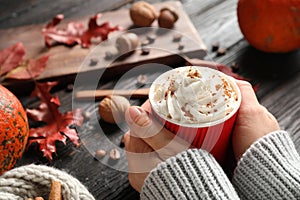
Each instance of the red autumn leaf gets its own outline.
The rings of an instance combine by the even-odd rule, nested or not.
[[[219,63],[203,60],[198,59],[194,59],[186,58],[187,62],[186,64],[188,65],[199,66],[207,67],[218,70],[228,75],[240,80],[249,80],[244,77],[241,76],[236,73],[233,72],[231,68],[225,65]]]
[[[236,78],[234,79],[244,80],[248,80],[247,78],[243,77],[238,74],[233,72],[232,70],[233,69],[225,65],[219,64],[218,64],[214,67],[216,67],[216,69],[230,76]]]
[[[36,109],[26,109],[27,114],[30,119],[39,122],[43,122],[47,125],[35,128],[30,128],[29,137],[27,148],[34,143],[38,143],[40,151],[42,151],[44,156],[49,160],[52,160],[52,154],[56,153],[56,149],[55,142],[60,141],[65,144],[68,137],[77,147],[79,138],[77,133],[75,129],[69,127],[70,125],[75,124],[78,126],[82,126],[83,120],[82,112],[79,108],[72,111],[67,112],[64,114],[60,113],[58,109],[60,105],[60,102],[57,96],[52,96],[50,93],[51,88],[57,84],[57,82],[48,82],[44,83],[37,83],[35,88],[31,95],[32,96],[36,96],[40,98],[41,102],[40,106]]]
[[[110,23],[106,22],[100,25],[97,24],[97,20],[100,16],[101,18],[101,14],[96,14],[96,15],[90,18],[88,25],[88,30],[85,31],[81,37],[81,45],[84,47],[89,47],[91,43],[91,38],[93,37],[98,38],[98,37],[102,40],[107,40],[109,32],[116,31],[120,29],[118,26],[112,27]]]
[[[44,36],[46,46],[49,48],[52,46],[54,41],[68,45],[74,45],[78,43],[80,43],[80,37],[81,35],[84,31],[84,25],[81,23],[74,23],[72,22],[68,24],[66,29],[61,29],[57,28],[57,26],[64,18],[63,14],[58,14],[57,16],[53,18],[51,22],[49,22],[46,26],[42,31],[42,32]]]
[[[57,25],[63,20],[64,16],[61,14],[53,18],[51,22],[50,21],[42,31],[45,41],[46,46],[49,48],[53,45],[54,41],[62,44],[71,45],[80,44],[84,47],[89,47],[91,43],[91,39],[94,37],[100,37],[102,41],[107,39],[109,33],[116,30],[120,30],[118,26],[113,27],[108,23],[106,22],[100,25],[97,24],[97,19],[102,15],[98,14],[90,18],[87,31],[84,29],[84,25],[80,22],[69,22],[66,29],[58,28]]]
[[[44,70],[46,66],[49,56],[44,56],[38,59],[32,59],[28,60],[22,65],[21,65],[7,73],[8,74],[4,77],[6,78],[24,80],[31,79],[36,77],[40,75]]]
[[[23,44],[21,43],[16,43],[16,44],[12,46],[1,51],[0,52],[0,76],[10,71],[18,66],[22,61],[25,55],[25,49]]]
[[[34,59],[24,60],[25,53],[25,49],[23,44],[21,43],[16,43],[16,44],[12,46],[1,51],[0,52],[0,75],[2,79],[6,79],[7,78],[12,79],[16,79],[25,80],[34,78],[40,75],[44,70],[46,66],[49,56],[44,56],[38,59]]]
[[[46,26],[46,28],[50,28],[54,27],[60,23],[64,18],[64,15],[60,14],[57,15],[53,18],[51,22],[49,22]]]
[[[186,65],[200,66],[207,67],[218,70],[230,76],[236,78],[234,79],[250,81],[249,79],[242,76],[238,74],[233,72],[231,68],[225,65],[219,63],[203,60],[195,58],[194,59],[186,58],[185,58],[187,62],[186,61]],[[260,85],[256,84],[252,86],[255,92],[258,90],[259,86]]]

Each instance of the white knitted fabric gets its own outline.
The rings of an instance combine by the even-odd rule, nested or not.
[[[288,133],[284,131],[276,131],[261,138],[251,145],[251,146],[244,154],[236,167],[232,181],[241,199],[251,200],[256,199],[269,200],[274,199],[279,200],[283,199],[294,200],[300,200],[300,158]]]
[[[0,200],[23,200],[27,198],[34,198],[39,196],[47,198],[50,192],[51,184],[52,180],[60,181],[62,186],[62,196],[64,200],[94,200],[94,198],[84,186],[75,178],[67,173],[55,168],[41,165],[36,165],[32,164],[30,165],[22,166],[8,171],[0,176]]]
[[[140,195],[141,199],[147,199],[151,200],[155,199],[159,200],[164,199],[191,199],[195,200],[200,199],[236,200],[240,199],[239,198],[232,185],[222,169],[210,153],[200,149],[190,149],[188,150],[168,159],[164,162],[160,163],[155,169],[151,171],[145,181]]]
[[[172,157],[161,163],[153,170],[149,174],[144,183],[141,193],[141,199],[202,199],[235,200],[239,199],[254,200],[260,199],[267,200],[279,200],[283,199],[294,200],[300,200],[300,158],[288,133],[282,131],[278,131],[269,134],[254,142],[241,158],[235,170],[232,182],[233,186],[229,181],[221,168],[209,153],[202,150],[191,149]]]

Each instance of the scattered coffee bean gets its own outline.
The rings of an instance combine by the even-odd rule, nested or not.
[[[124,136],[122,136],[119,146],[122,148],[126,147],[125,146],[124,140]]]
[[[173,42],[180,42],[182,37],[182,34],[178,33],[177,33],[173,35]]]
[[[105,54],[105,59],[107,60],[111,60],[114,56],[112,52],[110,51],[106,51]]]
[[[220,43],[218,42],[214,42],[212,45],[212,50],[213,52],[217,51],[220,47]]]
[[[98,149],[95,153],[95,156],[93,156],[97,159],[100,159],[104,157],[106,155],[106,151],[102,149]]]
[[[67,93],[68,92],[72,92],[74,88],[74,85],[72,84],[68,84],[66,88]]]
[[[152,35],[148,35],[147,38],[149,42],[149,43],[153,43],[156,39],[156,35],[150,34]]]
[[[147,80],[147,76],[142,74],[138,76],[137,79],[137,85],[140,86],[144,86],[146,84]]]
[[[121,159],[120,158],[120,152],[116,149],[115,148],[111,150],[110,153],[110,159],[115,160]]]
[[[180,50],[184,49],[184,44],[180,43],[178,45],[178,50]]]
[[[94,58],[91,58],[90,61],[89,66],[96,66],[98,63],[98,59]]]
[[[217,51],[217,56],[221,56],[226,54],[227,50],[226,48],[219,48]]]
[[[149,44],[150,43],[148,39],[146,39],[141,42],[141,46],[145,46]]]
[[[239,65],[235,62],[234,61],[231,65],[232,71],[234,72],[238,72],[239,70]]]
[[[148,48],[142,47],[141,50],[141,52],[142,50],[141,55],[148,55],[150,53],[150,49]]]

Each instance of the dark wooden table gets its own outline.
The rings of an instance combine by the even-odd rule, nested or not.
[[[282,128],[289,132],[299,153],[300,151],[300,68],[300,50],[285,54],[269,54],[258,51],[250,46],[241,34],[237,21],[236,12],[237,0],[224,1],[220,0],[181,0],[184,7],[208,49],[206,60],[215,61],[230,66],[236,62],[239,67],[239,74],[251,79],[253,83],[259,83],[257,95],[261,103],[269,109],[277,118]],[[126,159],[122,157],[117,163],[110,163],[106,160],[101,162],[93,159],[94,150],[98,145],[107,150],[115,146],[123,150],[119,145],[122,135],[126,130],[126,126],[120,128],[101,122],[102,134],[95,131],[92,127],[99,122],[95,117],[81,127],[80,135],[83,141],[77,149],[69,141],[66,146],[58,143],[58,152],[51,163],[35,152],[33,147],[28,150],[17,165],[19,166],[30,163],[44,164],[56,167],[65,171],[79,179],[97,199],[138,199],[139,195],[130,186],[127,178],[126,167]],[[48,22],[54,16],[59,13],[63,13],[67,19],[93,15],[96,13],[123,8],[129,8],[133,1],[127,0],[100,1],[96,0],[73,0],[49,1],[43,0],[39,1],[25,0],[21,1],[15,0],[0,0],[0,28],[3,29],[31,24]],[[61,112],[67,111],[72,108],[72,92],[68,92],[63,88],[59,88],[53,92],[58,94],[61,100]],[[219,42],[221,46],[227,48],[227,53],[221,57],[211,50],[213,42]],[[93,113],[97,113],[97,107],[93,104],[78,101],[77,105]],[[20,98],[25,107],[36,106],[38,102],[25,96]],[[101,87],[108,88],[114,85],[117,80],[112,80],[104,83]],[[123,80],[127,88],[135,87],[133,81]],[[141,104],[144,100],[132,100],[131,104]],[[150,0],[151,3],[160,2],[159,0]],[[92,143],[91,139],[98,142]],[[150,77],[156,75],[151,73]],[[123,156],[125,151],[121,151]]]

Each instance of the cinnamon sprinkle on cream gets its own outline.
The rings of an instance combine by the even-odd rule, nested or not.
[[[221,84],[217,84],[215,87],[218,92],[222,87],[222,85]]]
[[[187,76],[191,78],[195,78],[195,77],[199,78],[203,78],[202,77],[199,71],[195,69],[190,68],[188,72],[188,75]]]

